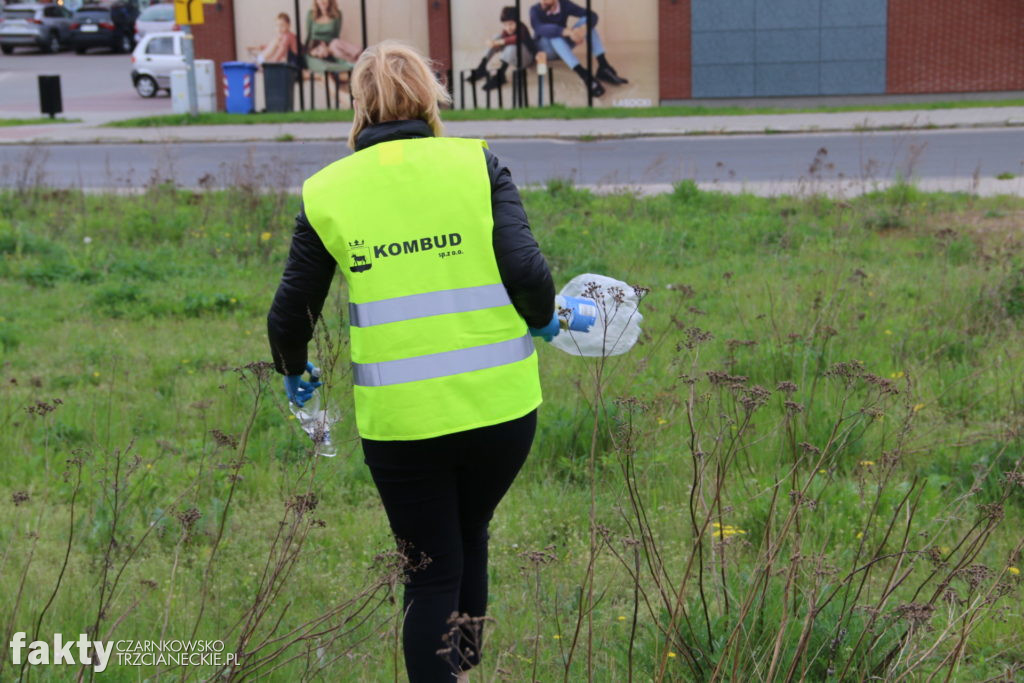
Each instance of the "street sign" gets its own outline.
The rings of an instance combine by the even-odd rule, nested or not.
[[[175,23],[183,26],[200,24],[204,24],[203,0],[175,0]]]

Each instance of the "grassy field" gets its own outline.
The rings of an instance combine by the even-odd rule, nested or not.
[[[511,109],[457,109],[443,112],[445,121],[487,120],[622,118],[637,118],[679,116],[724,116],[762,114],[812,113],[951,109],[1024,106],[1024,99],[1006,100],[984,100],[844,105],[807,107],[723,106],[703,106],[609,107],[566,107],[561,105]],[[305,123],[350,122],[353,116],[350,109],[280,113],[229,114],[224,112],[202,113],[194,117],[186,114],[140,117],[107,123],[111,127],[142,127],[196,125],[229,125],[271,123]]]
[[[600,363],[539,349],[545,395],[534,452],[491,525],[492,601],[484,664],[475,680],[930,680],[1012,680],[1024,670],[1020,578],[1024,494],[1024,343],[1024,200],[920,193],[906,184],[849,201],[717,195],[684,183],[662,197],[596,196],[556,181],[523,199],[559,284],[582,272],[605,273],[650,289],[642,306],[645,334],[632,353]],[[337,459],[315,459],[284,404],[280,381],[266,366],[265,316],[284,263],[297,197],[239,190],[195,194],[160,184],[137,196],[100,196],[29,188],[0,196],[0,446],[7,460],[0,477],[0,628],[50,640],[54,632],[108,639],[219,639],[242,659],[230,677],[266,680],[381,681],[405,679],[395,640],[397,557],[351,421],[341,283],[333,291],[314,355],[329,369],[329,397],[342,415]],[[208,680],[216,669],[110,665],[102,680]],[[71,680],[70,667],[35,667],[31,680]],[[2,680],[19,674],[8,656],[0,665]]]

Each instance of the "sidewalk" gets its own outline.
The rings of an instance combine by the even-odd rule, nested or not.
[[[991,108],[821,113],[768,114],[613,119],[607,118],[564,120],[457,121],[446,124],[446,134],[459,137],[583,139],[618,137],[798,133],[907,129],[1024,127],[1024,107],[996,107]],[[100,124],[126,116],[102,112],[81,115],[82,123],[0,127],[0,144],[148,143],[270,141],[286,135],[302,141],[346,139],[351,125],[347,123],[326,123],[178,126],[155,128],[103,128]]]

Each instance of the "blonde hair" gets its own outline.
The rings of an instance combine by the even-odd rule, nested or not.
[[[424,120],[431,128],[435,136],[441,136],[440,104],[452,102],[448,92],[433,73],[426,59],[410,47],[395,41],[384,41],[365,50],[358,59],[351,76],[351,92],[357,104],[348,143],[354,150],[357,137],[366,127],[383,122],[414,119]]]

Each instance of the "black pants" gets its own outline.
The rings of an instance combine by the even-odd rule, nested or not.
[[[534,437],[537,415],[535,410],[521,418],[488,427],[417,441],[384,441],[362,440],[364,456],[379,492],[394,535],[415,565],[422,553],[430,560],[424,567],[409,572],[404,594],[405,616],[403,642],[406,667],[411,683],[453,681],[453,671],[469,668],[479,661],[480,632],[473,624],[454,628],[448,621],[454,612],[480,618],[486,614],[488,584],[487,571],[488,525],[494,511],[526,459]],[[453,651],[446,656],[437,653],[451,644]]]

